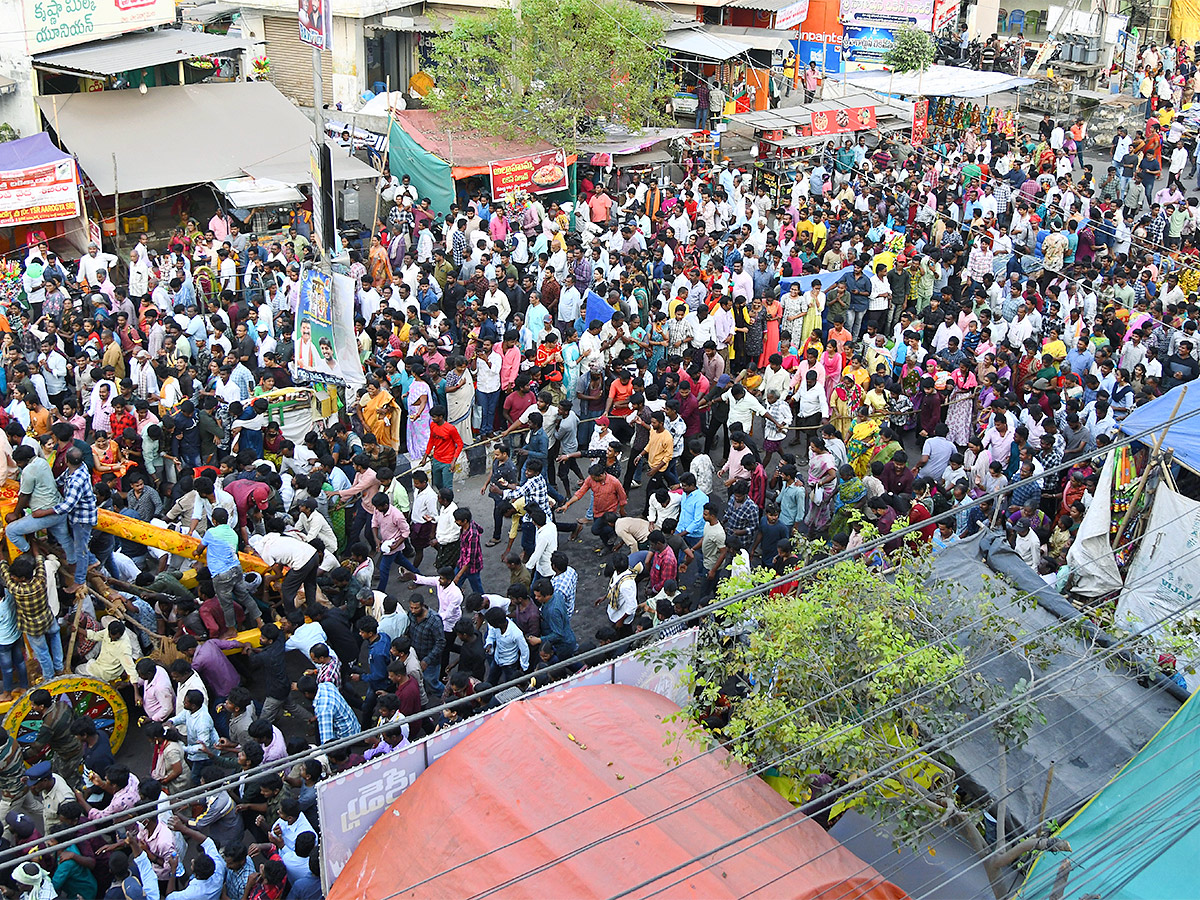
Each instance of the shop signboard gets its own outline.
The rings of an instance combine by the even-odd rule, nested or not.
[[[16,225],[76,218],[80,215],[80,194],[75,159],[68,158],[0,173],[0,226],[10,227]]]
[[[887,54],[895,44],[895,32],[892,28],[852,26],[847,25],[845,29],[842,50],[842,62],[860,65],[882,66]]]
[[[565,189],[568,183],[566,156],[564,149],[558,149],[526,156],[489,162],[493,197],[501,198],[515,191],[524,191],[528,193],[541,193]]]
[[[876,128],[877,123],[875,106],[864,106],[825,111],[815,111],[811,113],[811,132],[813,136],[844,133]]]
[[[776,30],[789,30],[801,26],[808,17],[809,7],[809,0],[799,0],[776,12],[775,26]]]
[[[173,0],[23,0],[25,41],[30,55],[55,49],[117,36],[151,26],[175,22],[176,6]]]
[[[922,99],[914,102],[912,134],[911,142],[914,147],[921,146],[928,135],[928,99]]]
[[[961,4],[961,0],[935,0],[933,10],[933,17],[932,30],[936,32],[948,26],[952,26],[956,22]]]
[[[867,28],[883,28],[896,29],[903,26],[908,26],[927,31],[931,29],[934,11],[934,0],[842,0],[840,16],[844,26],[855,26]]]

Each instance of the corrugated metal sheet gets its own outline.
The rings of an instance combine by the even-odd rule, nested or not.
[[[725,8],[738,9],[747,9],[756,11],[777,12],[793,4],[797,0],[734,0]]]
[[[127,71],[187,60],[199,56],[209,56],[247,49],[249,45],[241,38],[191,31],[165,29],[153,32],[128,35],[37,55],[33,59],[34,65],[53,69],[108,76]]]
[[[707,26],[706,30],[712,35],[737,42],[749,44],[753,49],[768,52],[787,52],[790,48],[790,42],[796,32],[750,27],[726,26]]]
[[[313,90],[312,47],[302,42],[299,37],[297,17],[264,17],[264,34],[266,42],[266,54],[271,60],[270,80],[284,95],[301,106],[313,107]],[[324,92],[326,98],[331,96],[330,86],[333,72],[332,53],[324,50],[321,54]]]

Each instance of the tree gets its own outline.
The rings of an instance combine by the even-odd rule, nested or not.
[[[648,8],[618,0],[522,0],[516,7],[458,19],[452,30],[434,39],[431,70],[437,86],[426,98],[427,105],[446,114],[460,127],[512,132],[518,129],[574,151],[579,138],[598,132],[603,122],[617,122],[633,130],[665,122],[665,103],[677,88],[666,67],[666,53],[657,47],[665,31],[664,21]]]
[[[927,842],[925,834],[935,823],[957,829],[978,853],[998,899],[1006,896],[1008,867],[1026,852],[1063,848],[1063,842],[1041,834],[1012,842],[1005,836],[1006,752],[1023,744],[1036,721],[1045,722],[1034,701],[1036,673],[1048,663],[1056,643],[1043,635],[1033,636],[988,598],[974,598],[967,608],[930,588],[928,557],[908,547],[894,555],[887,577],[861,560],[842,561],[824,568],[793,591],[766,598],[753,590],[776,574],[765,570],[729,579],[721,588],[725,597],[749,590],[754,596],[721,610],[696,658],[694,704],[681,715],[689,730],[714,734],[744,765],[783,778],[792,799],[814,815],[835,815],[852,806],[892,826],[897,841],[915,847]],[[989,844],[982,821],[991,801],[965,796],[957,786],[952,747],[965,725],[985,721],[1000,746],[996,839]],[[1028,668],[1028,676],[1009,686],[985,676],[971,660],[1016,652]]]
[[[896,33],[893,47],[884,55],[884,64],[895,73],[924,72],[932,66],[936,57],[936,47],[931,33],[904,26]]]

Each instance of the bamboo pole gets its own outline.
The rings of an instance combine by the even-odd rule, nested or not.
[[[385,136],[385,144],[383,158],[385,169],[380,172],[382,176],[391,169],[388,160],[390,148],[390,136],[393,120],[393,112],[390,99],[390,74],[385,81],[387,115],[388,121],[388,130]],[[380,190],[377,185],[375,192],[373,213],[369,228],[369,234],[373,234],[378,220],[378,216],[380,196]],[[352,130],[351,137],[351,146],[353,146],[354,135]]]
[[[1172,422],[1179,410],[1187,390],[1187,386],[1183,386],[1171,414],[1165,423],[1153,446],[1145,468],[1139,480],[1133,496],[1118,528],[1112,536],[1111,541],[1114,547],[1119,542],[1143,494],[1151,472],[1156,466],[1159,461],[1161,447]]]

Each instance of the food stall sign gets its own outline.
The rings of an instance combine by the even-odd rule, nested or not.
[[[566,155],[562,148],[526,156],[489,162],[493,197],[503,197],[514,192],[541,193],[565,189],[568,185]]]

